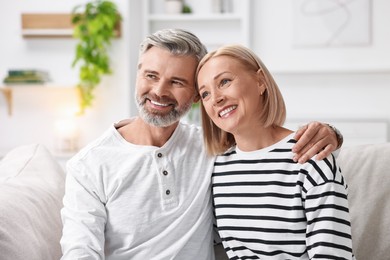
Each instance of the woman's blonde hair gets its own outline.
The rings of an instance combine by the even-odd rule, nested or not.
[[[264,106],[261,112],[260,119],[264,125],[264,127],[277,126],[281,126],[284,124],[286,116],[286,110],[283,98],[278,86],[266,67],[258,56],[252,50],[240,45],[226,45],[205,55],[197,67],[196,76],[197,79],[198,74],[203,65],[213,58],[221,56],[228,56],[244,65],[249,71],[253,71],[255,73],[260,70],[262,73],[264,82],[266,87],[265,91],[262,96]],[[214,124],[207,114],[203,105],[201,106],[202,124],[204,135],[204,140],[208,153],[212,155],[216,155],[221,154],[234,145],[235,145],[235,140],[233,135],[225,131],[224,131]]]

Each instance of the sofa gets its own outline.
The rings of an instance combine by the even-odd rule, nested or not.
[[[32,144],[18,147],[9,152],[0,162],[0,260],[58,260],[61,256],[61,250],[59,242],[62,232],[62,225],[60,215],[60,211],[62,207],[62,199],[64,192],[65,174],[62,168],[44,146],[37,144]]]
[[[348,147],[342,148],[338,157],[340,168],[347,182],[349,195],[348,196],[352,229],[353,249],[357,260],[386,260],[390,259],[390,142],[385,144],[365,145]]]
[[[0,260],[58,260],[61,256],[61,250],[59,242],[61,235],[61,223],[60,212],[64,190],[65,176],[63,169],[44,146],[37,144],[32,144],[18,147],[9,152],[0,162]],[[342,148],[338,156],[339,164],[349,186],[349,199],[352,227],[354,252],[358,260],[388,260],[390,255],[390,163],[390,143],[356,146]],[[217,259],[225,259],[224,252],[218,248],[217,253]]]

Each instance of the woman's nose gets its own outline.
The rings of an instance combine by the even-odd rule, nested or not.
[[[213,105],[216,106],[222,104],[225,99],[223,95],[219,93],[214,92],[213,95]]]

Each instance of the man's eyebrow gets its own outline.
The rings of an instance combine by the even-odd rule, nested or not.
[[[172,77],[171,80],[175,80],[183,82],[185,84],[189,84],[189,81],[187,79],[179,77]],[[147,69],[143,72],[145,73],[149,73],[157,75],[159,75],[159,73],[158,72],[154,70]],[[141,66],[142,65],[139,65],[139,69]]]
[[[186,84],[189,84],[189,81],[183,78],[177,77],[172,77],[172,80],[177,80],[182,82]]]
[[[159,73],[156,71],[147,69],[143,72],[147,73],[156,74],[158,75]]]

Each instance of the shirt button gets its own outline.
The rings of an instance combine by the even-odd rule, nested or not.
[[[170,194],[170,190],[166,190],[166,195],[169,195]]]
[[[162,157],[162,153],[158,153],[157,155],[160,159]]]
[[[163,176],[164,174],[165,176],[169,174],[168,173],[165,169],[163,172]]]

